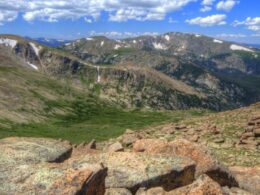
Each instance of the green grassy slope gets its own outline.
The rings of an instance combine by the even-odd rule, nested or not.
[[[47,120],[39,123],[18,124],[14,123],[11,124],[10,128],[0,128],[0,138],[11,136],[47,137],[54,138],[60,138],[68,140],[74,143],[79,143],[93,139],[100,141],[119,136],[121,134],[128,128],[135,130],[138,130],[152,125],[161,124],[167,122],[177,122],[185,118],[192,117],[205,114],[198,110],[197,110],[166,112],[142,111],[125,111],[111,107],[91,106],[91,101],[84,99],[80,99],[77,101],[71,102],[75,109],[70,114],[62,115],[58,115]]]
[[[167,112],[159,111],[124,110],[117,106],[100,99],[91,91],[81,85],[74,84],[69,77],[64,78],[61,80],[55,79],[22,66],[16,57],[6,53],[0,52],[0,86],[0,138],[12,136],[49,137],[67,139],[74,143],[78,143],[92,139],[103,140],[118,136],[128,128],[136,130],[152,125],[159,124],[171,121],[177,121],[183,118],[203,114],[198,110]],[[7,60],[6,56],[9,56]]]

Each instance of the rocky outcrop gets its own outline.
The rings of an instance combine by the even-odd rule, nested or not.
[[[119,141],[111,145],[110,149],[94,149],[93,142],[81,144],[77,146],[72,147],[69,142],[58,140],[38,138],[19,138],[13,137],[0,140],[0,194],[11,194],[18,195],[22,194],[43,195],[47,194],[54,195],[61,195],[65,194],[74,195],[152,195],[198,195],[211,194],[209,195],[259,194],[259,176],[260,174],[259,167],[252,168],[232,167],[231,172],[223,167],[205,148],[197,144],[181,139],[170,142],[160,139],[142,139],[138,140],[134,143],[132,151],[129,147],[126,152],[118,151],[118,148],[123,148]],[[127,132],[131,134],[133,132],[129,130]]]
[[[206,195],[204,194],[213,195],[223,195],[222,190],[219,184],[215,182],[207,176],[206,175],[202,175],[195,181],[191,184],[168,192],[161,188],[152,188],[146,191],[144,190],[140,190],[136,195],[181,195]]]
[[[143,152],[161,154],[178,155],[188,157],[195,161],[197,165],[196,168],[196,176],[203,175],[201,174],[206,174],[216,181],[221,185],[234,186],[238,186],[235,180],[232,176],[227,168],[216,160],[208,150],[204,147],[188,141],[183,139],[175,140],[171,142],[168,142],[164,140],[145,139],[143,140],[139,140],[133,145],[133,150],[137,152]]]
[[[50,188],[47,190],[47,194],[51,195],[64,194],[71,194],[98,195],[103,195],[105,192],[105,184],[104,179],[106,175],[106,170],[105,172],[101,167],[93,170],[91,168],[75,169],[71,169],[71,168],[65,171],[63,175],[61,177],[54,181]]]
[[[236,166],[237,167],[231,167],[232,174],[233,174],[238,182],[240,188],[245,189],[245,190],[250,192],[255,195],[256,195],[260,194],[260,166],[254,167],[247,167],[249,168],[244,167],[240,167]]]
[[[32,138],[7,138],[0,141],[0,170],[1,174],[0,179],[0,194],[35,194],[39,195],[44,194],[74,194],[97,195],[104,194],[104,179],[106,175],[106,169],[97,164],[91,164],[75,169],[65,162],[62,162],[69,158],[72,148],[68,142],[62,142],[50,139]]]
[[[85,164],[98,164],[102,163],[106,167],[108,168],[108,174],[105,181],[106,188],[125,188],[129,190],[133,193],[137,191],[141,187],[152,188],[150,187],[162,186],[165,190],[170,190],[180,186],[186,185],[192,182],[194,178],[195,170],[195,163],[188,158],[175,156],[168,156],[156,154],[152,155],[146,154],[142,154],[126,152],[117,152],[115,153],[111,153],[91,154],[81,157],[77,159],[73,159],[71,163],[73,167],[78,168]]]
[[[29,163],[52,162],[61,162],[69,158],[71,154],[72,150],[72,146],[67,141],[61,142],[56,140],[43,138],[24,138],[10,137],[12,138],[7,138],[0,140],[1,152],[1,159],[7,161],[18,163]]]
[[[108,147],[107,151],[110,152],[117,152],[124,151],[124,149],[121,143],[119,142],[117,142],[112,144]]]

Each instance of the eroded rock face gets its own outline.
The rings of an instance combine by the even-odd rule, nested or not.
[[[53,163],[56,162],[60,162],[68,158],[72,149],[69,143],[65,142],[61,142],[50,139],[26,138],[9,138],[0,140],[0,188],[0,194],[35,194],[39,195],[44,194],[61,194],[74,194],[99,195],[104,194],[104,184],[106,173],[106,169],[97,164],[89,164],[77,169],[73,168],[67,162],[61,163]]]
[[[238,181],[239,187],[256,195],[260,194],[260,166],[248,168],[244,167],[240,167],[236,166],[237,167],[231,167],[231,170],[232,172],[235,176],[236,180]]]
[[[224,194],[222,192],[221,186],[206,175],[201,175],[196,181],[191,184],[190,185],[179,188],[168,193],[166,194],[169,195],[179,195],[183,194],[188,195],[203,195],[207,194],[214,195],[220,195]]]
[[[176,155],[188,157],[195,161],[197,165],[196,168],[196,177],[205,173],[215,180],[221,185],[226,186],[224,185],[231,186],[238,186],[235,180],[230,173],[228,169],[218,162],[210,153],[206,148],[202,146],[188,141],[183,139],[173,140],[175,141],[169,142],[163,140],[147,139],[139,140],[134,143],[133,150],[136,152],[143,152],[150,153]]]
[[[162,186],[165,190],[170,190],[180,186],[186,185],[192,182],[194,178],[195,168],[195,163],[191,159],[184,157],[161,155],[157,154],[151,155],[126,152],[117,152],[115,153],[108,153],[87,155],[83,157],[78,159],[74,159],[72,163],[72,167],[76,168],[80,168],[85,164],[97,164],[101,163],[108,168],[108,174],[106,178],[106,188],[124,188],[128,189],[132,192],[136,192],[138,188],[143,187],[151,187]]]
[[[198,179],[191,184],[171,191],[165,191],[164,189],[159,187],[155,188],[148,189],[147,191],[143,190],[139,190],[137,194],[138,195],[223,195],[222,190],[219,184],[215,182],[207,176],[205,175],[201,175]]]
[[[104,179],[106,175],[106,171],[100,167],[96,167],[96,168],[93,167],[92,169],[88,168],[78,169],[70,169],[66,170],[62,177],[61,177],[54,181],[54,182],[51,186],[47,191],[47,195],[68,194],[72,194],[95,195],[103,195],[105,192],[105,186]]]

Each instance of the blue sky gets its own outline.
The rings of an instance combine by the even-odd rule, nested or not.
[[[260,0],[80,0],[7,0],[0,0],[0,33],[15,34],[23,36],[65,39],[75,39],[83,37],[98,35],[104,35],[113,38],[121,38],[146,34],[158,34],[175,31],[180,32],[198,33],[216,37],[222,39],[248,43],[253,43],[260,44]]]

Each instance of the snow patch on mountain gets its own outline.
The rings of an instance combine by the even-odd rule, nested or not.
[[[164,45],[163,44],[154,42],[153,45],[154,48],[160,50],[167,50],[167,47]]]
[[[201,35],[200,34],[196,34],[195,37],[201,37]]]
[[[29,62],[26,63],[31,67],[36,70],[38,70],[38,67],[35,65]]]
[[[92,38],[86,38],[87,41],[92,41],[94,39]]]
[[[223,42],[223,41],[215,39],[213,41],[214,43],[218,43],[222,44]]]
[[[104,44],[104,41],[102,41],[100,45],[101,45],[101,48]]]
[[[233,44],[230,46],[231,51],[232,50],[241,50],[239,51],[243,50],[242,51],[254,52],[254,51],[248,48],[241,46]]]
[[[168,41],[170,41],[170,36],[169,35],[165,35],[164,38]]]
[[[4,45],[8,47],[11,47],[12,49],[16,46],[17,42],[17,40],[10,39],[6,38],[0,38],[0,44]]]
[[[117,44],[116,44],[114,48],[114,49],[118,50],[117,49],[121,48],[121,46]]]
[[[31,43],[29,43],[31,47],[32,47],[36,55],[39,56],[39,53],[41,49],[41,47],[37,47],[35,43],[29,42]]]

